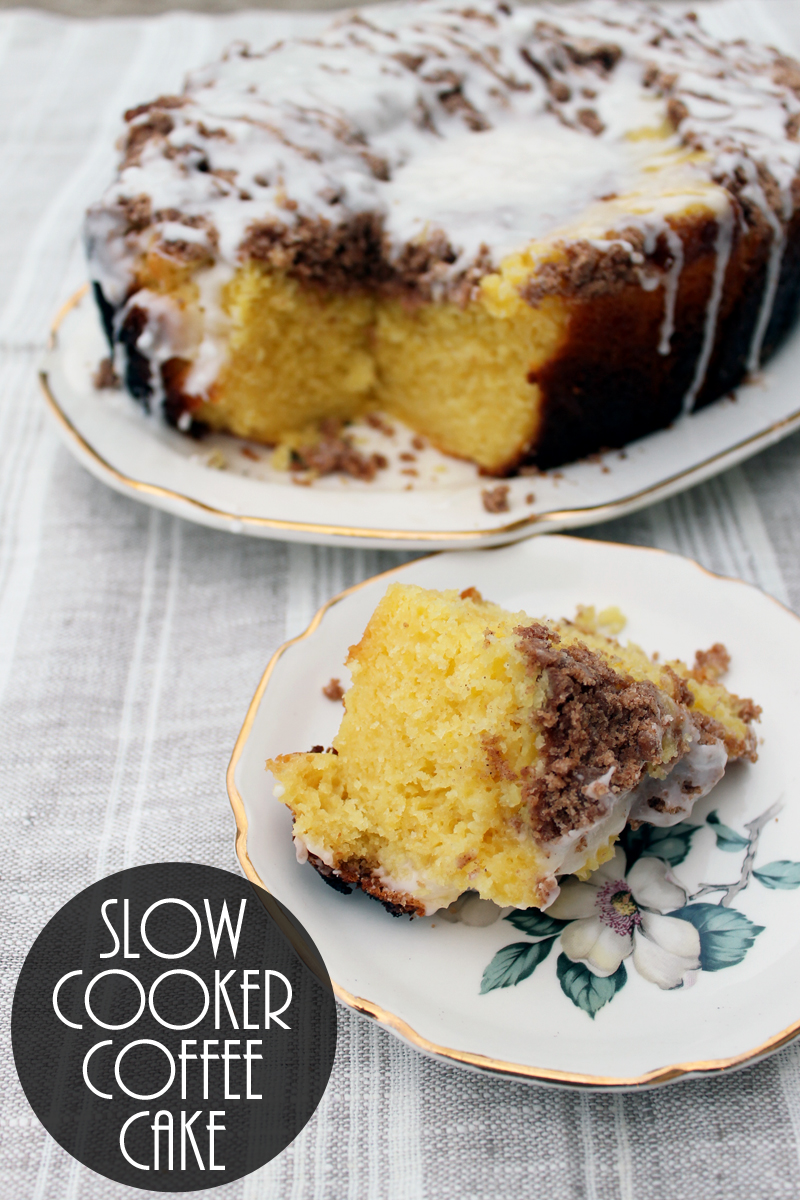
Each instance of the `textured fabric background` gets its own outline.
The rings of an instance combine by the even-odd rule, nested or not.
[[[266,41],[293,18],[252,14],[214,18],[187,15],[83,22],[18,10],[0,15],[0,788],[3,1040],[0,1055],[0,1198],[11,1200],[120,1200],[149,1195],[109,1183],[74,1163],[44,1132],[19,1089],[9,1047],[8,1018],[16,975],[28,946],[59,906],[94,879],[126,865],[176,857],[238,869],[223,776],[234,738],[264,665],[279,642],[303,628],[320,602],[350,583],[403,560],[401,555],[298,547],[210,532],[144,508],[96,484],[58,445],[38,395],[35,369],[52,313],[84,278],[78,237],[82,211],[110,176],[119,114],[125,106],[179,86],[184,69],[211,55],[235,35]],[[800,1045],[732,1077],[680,1084],[644,1095],[579,1095],[483,1078],[427,1060],[366,1021],[341,1010],[339,1051],[330,1087],[314,1120],[282,1157],[246,1180],[213,1192],[221,1200],[457,1200],[475,1197],[557,1200],[796,1200],[800,1192]],[[800,611],[800,438],[794,437],[738,470],[642,515],[589,531],[589,536],[659,546],[688,554],[716,571],[747,578]],[[799,24],[796,0],[758,6],[745,2],[732,6],[756,31],[770,20]]]

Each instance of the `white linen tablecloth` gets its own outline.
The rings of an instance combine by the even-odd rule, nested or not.
[[[120,113],[126,106],[179,87],[184,72],[239,36],[261,44],[303,19],[288,14],[192,15],[81,21],[22,10],[0,13],[0,782],[3,1049],[0,1058],[0,1196],[9,1200],[117,1200],[146,1195],[99,1178],[63,1153],[33,1116],[16,1078],[7,1030],[14,984],[25,952],[60,905],[97,878],[128,865],[168,859],[194,860],[238,870],[223,777],[232,744],[261,672],[275,646],[304,627],[319,604],[344,586],[404,559],[390,553],[309,548],[215,533],[154,512],[103,488],[60,449],[38,394],[36,368],[52,314],[84,278],[79,234],[82,212],[110,177]],[[339,1050],[329,1090],[311,1124],[282,1156],[244,1181],[212,1191],[219,1200],[458,1200],[476,1197],[557,1200],[796,1200],[800,1193],[800,1045],[760,1065],[723,1078],[682,1083],[641,1095],[574,1094],[482,1077],[426,1059],[369,1022],[341,1009]],[[800,435],[689,494],[588,535],[679,550],[718,572],[744,577],[800,611]],[[739,0],[736,11],[769,39],[800,43],[800,5],[794,0],[761,5]]]

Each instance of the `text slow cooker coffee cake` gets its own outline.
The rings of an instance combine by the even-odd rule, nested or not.
[[[440,2],[374,6],[339,17],[320,37],[283,41],[261,51],[234,45],[218,63],[193,73],[182,92],[130,109],[120,173],[87,217],[88,261],[117,370],[134,396],[182,430],[222,429],[301,454],[360,414],[380,410],[406,423],[440,449],[502,476],[525,464],[554,465],[643,435],[728,392],[772,353],[796,316],[800,270],[800,66],[772,49],[711,39],[695,19],[631,1],[600,0],[512,9],[508,4],[477,0],[464,8]]]
[[[750,700],[731,694],[719,681],[730,660],[722,644],[698,654],[693,668],[679,661],[659,662],[635,645],[622,646],[608,631],[625,624],[617,609],[599,615],[585,609],[573,622],[538,619],[485,602],[475,589],[439,592],[394,582],[378,604],[361,639],[347,655],[353,683],[344,696],[345,713],[331,749],[281,755],[266,762],[277,782],[274,795],[291,809],[297,858],[311,863],[333,887],[346,892],[358,886],[397,914],[429,915],[471,890],[502,907],[545,907],[556,898],[561,875],[590,872],[613,857],[614,844],[628,819],[668,827],[688,818],[695,802],[719,783],[730,761],[757,758],[754,724],[761,710]]]

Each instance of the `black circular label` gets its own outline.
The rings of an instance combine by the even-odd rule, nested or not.
[[[28,954],[17,983],[12,1014],[13,1051],[20,1080],[34,1112],[58,1143],[83,1164],[117,1182],[152,1190],[189,1191],[231,1182],[253,1171],[281,1152],[306,1125],[327,1087],[336,1047],[336,1011],[330,980],[314,944],[293,916],[278,901],[239,876],[206,865],[167,863],[130,868],[101,880],[68,902],[45,927]]]

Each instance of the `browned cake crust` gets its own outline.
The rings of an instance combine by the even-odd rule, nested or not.
[[[557,357],[528,379],[542,388],[542,420],[535,447],[505,469],[511,474],[527,461],[543,468],[556,466],[605,448],[616,448],[669,425],[681,415],[683,399],[692,383],[702,345],[716,262],[717,221],[711,218],[681,221],[676,228],[683,244],[685,259],[679,285],[670,355],[653,354],[664,312],[661,293],[646,292],[630,278],[631,263],[609,263],[596,254],[571,247],[574,275],[552,280],[552,285],[575,301],[568,337]],[[702,408],[737,388],[747,378],[749,351],[763,303],[773,232],[756,210],[743,211],[744,228],[736,222],[714,343],[705,378],[693,407]],[[771,358],[795,322],[800,298],[800,214],[790,220],[779,280],[761,354],[762,365]],[[654,255],[654,265],[667,265],[665,246]]]
[[[360,861],[338,862],[335,869],[326,865],[319,857],[309,851],[308,860],[324,881],[335,890],[344,894],[350,894],[354,887],[359,888],[374,899],[378,900],[391,915],[397,917],[405,915],[411,917],[425,915],[424,905],[407,894],[388,889],[374,872],[376,866]]]

